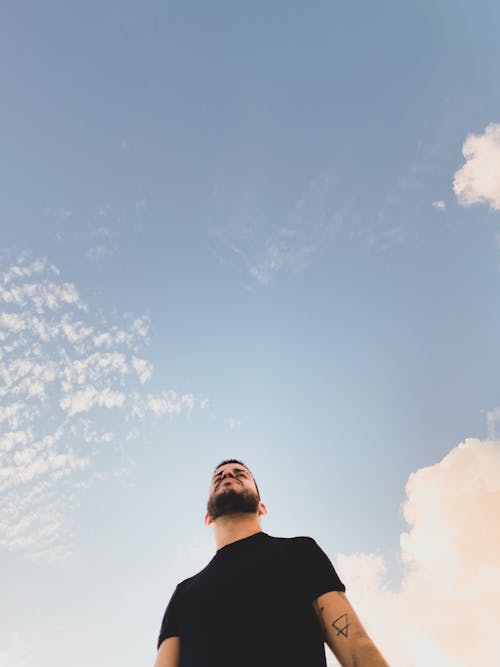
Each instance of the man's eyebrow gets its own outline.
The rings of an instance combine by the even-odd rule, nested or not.
[[[245,474],[249,474],[247,470],[240,468],[234,468],[233,467],[232,472],[241,472]],[[224,471],[220,470],[214,474],[212,479],[214,479],[217,477],[222,475]]]

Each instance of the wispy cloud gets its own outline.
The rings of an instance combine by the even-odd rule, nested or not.
[[[378,183],[374,177],[365,185],[358,173],[352,174],[353,155],[348,158],[349,170],[339,161],[332,170],[315,175],[299,189],[293,199],[279,203],[276,196],[270,196],[265,180],[252,176],[256,187],[240,188],[237,184],[221,189],[215,188],[212,194],[212,205],[217,216],[217,223],[212,226],[212,233],[218,243],[214,245],[214,252],[221,263],[238,270],[243,269],[250,283],[249,288],[272,285],[281,277],[302,272],[334,244],[358,244],[369,248],[370,252],[380,259],[387,260],[394,256],[400,248],[418,238],[419,225],[415,223],[422,214],[422,191],[434,171],[438,168],[441,153],[438,146],[429,144],[417,147],[417,156],[401,168],[388,183]],[[443,201],[433,203],[435,207],[442,210],[445,205]]]
[[[85,258],[89,261],[93,263],[97,263],[102,262],[110,258],[117,253],[117,248],[107,245],[100,244],[102,245],[97,245],[90,248],[85,252]]]
[[[107,227],[101,226],[90,232],[89,237],[96,239],[100,239],[108,241],[112,239],[116,236],[116,233]],[[106,211],[108,207],[105,207],[99,211],[99,215],[106,215]]]
[[[494,210],[500,210],[500,124],[491,123],[485,129],[483,133],[478,135],[472,134],[468,135],[463,145],[462,150],[466,163],[455,173],[453,187],[459,203],[463,206],[470,206],[474,204],[486,203]]]
[[[47,214],[59,222],[59,228],[54,233],[54,239],[60,244],[74,245],[86,261],[95,264],[101,264],[110,260],[119,253],[123,243],[129,238],[142,232],[143,220],[147,210],[147,200],[141,200],[125,210],[120,206],[107,203],[97,205],[86,211],[76,211],[65,217],[61,216],[58,207],[48,209]]]
[[[419,218],[425,214],[421,209],[422,193],[429,179],[438,167],[440,156],[439,144],[432,143],[418,145],[415,157],[407,164],[402,166],[395,178],[386,185],[385,194],[380,198],[373,194],[369,205],[351,215],[350,238],[368,247],[373,255],[384,260],[388,260],[395,256],[404,246],[417,240],[421,226]],[[436,202],[432,205],[442,210],[444,202]]]
[[[115,441],[126,442],[137,436],[142,421],[148,417],[175,416],[207,404],[190,394],[179,395],[173,390],[145,393],[143,387],[152,377],[154,365],[140,354],[148,343],[149,325],[147,318],[122,318],[110,324],[93,314],[91,308],[83,302],[75,285],[60,280],[57,268],[44,260],[29,261],[23,257],[0,273],[0,546],[39,560],[66,559],[71,556],[71,533],[67,526],[68,509],[76,504],[75,489],[84,487],[95,477],[95,456],[101,446]]]
[[[432,203],[432,206],[436,209],[441,210],[445,210],[446,208],[446,202],[443,200],[437,200]]]
[[[85,259],[92,263],[101,263],[111,258],[118,252],[118,248],[114,240],[117,236],[117,232],[109,227],[101,225],[91,230],[88,234],[86,240],[96,244],[85,250]],[[107,217],[112,211],[111,206],[107,205],[100,208],[97,215],[101,217]]]
[[[386,582],[386,565],[383,557],[377,554],[339,555],[337,566],[348,587],[348,595],[391,664],[401,667],[468,667],[500,664],[500,642],[495,640],[500,613],[500,542],[498,538],[498,517],[500,513],[500,442],[469,439],[455,448],[438,463],[413,473],[406,484],[407,498],[403,508],[408,530],[401,535],[401,559],[406,571],[399,592],[391,591]]]
[[[133,416],[142,418],[149,413],[157,416],[168,415],[177,415],[186,410],[192,410],[197,403],[202,407],[202,402],[197,401],[192,394],[187,394],[179,395],[173,391],[165,391],[155,395],[149,394],[143,397],[135,393],[134,397]]]
[[[73,216],[73,211],[63,206],[56,206],[54,207],[49,207],[46,211],[48,214],[56,216],[60,221],[65,222],[69,221]]]
[[[486,422],[487,428],[488,438],[492,439],[496,439],[500,437],[499,429],[500,425],[500,405],[486,412]]]
[[[271,285],[279,275],[301,272],[310,265],[317,253],[335,236],[353,205],[353,201],[346,202],[332,175],[323,175],[311,180],[291,205],[278,214],[270,212],[257,192],[249,190],[240,194],[231,202],[222,201],[218,191],[214,193],[214,204],[221,206],[224,222],[213,229],[214,236],[220,243],[217,253],[222,263],[242,265],[256,284]]]
[[[223,424],[231,430],[233,430],[240,427],[241,425],[241,421],[231,417],[228,417],[223,419]]]

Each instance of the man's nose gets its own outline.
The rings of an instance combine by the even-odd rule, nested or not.
[[[224,480],[226,476],[230,476],[230,477],[234,478],[234,474],[230,471],[224,471],[222,475],[221,480]]]

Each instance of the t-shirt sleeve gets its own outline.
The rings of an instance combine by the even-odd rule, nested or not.
[[[180,596],[179,591],[179,587],[178,585],[169,602],[164,614],[158,639],[157,646],[158,650],[163,641],[169,637],[180,635],[179,626],[179,600]]]
[[[345,588],[328,556],[325,553],[312,538],[302,538],[304,551],[303,556],[303,561],[304,573],[306,581],[306,590],[308,597],[312,600],[327,592],[334,591],[345,592]]]

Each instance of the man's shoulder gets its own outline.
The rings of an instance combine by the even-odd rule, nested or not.
[[[284,544],[288,543],[292,544],[305,545],[303,544],[309,545],[315,543],[315,541],[312,537],[306,536],[279,537],[267,535],[272,539],[280,542]]]
[[[317,543],[312,537],[306,536],[279,537],[273,536],[269,536],[271,543],[277,546],[277,548],[281,548],[285,550],[290,550],[296,552],[307,552],[317,547]]]
[[[207,571],[209,567],[210,563],[208,563],[205,567],[193,575],[179,582],[176,587],[175,593],[180,594],[187,588],[194,583],[204,576]]]
[[[181,592],[197,581],[204,576],[209,568],[210,562],[201,570],[195,574],[183,580],[177,585],[177,589]]]

